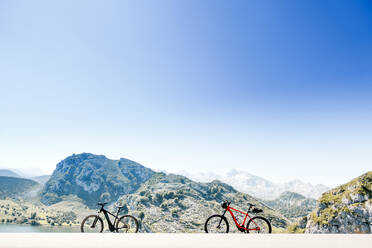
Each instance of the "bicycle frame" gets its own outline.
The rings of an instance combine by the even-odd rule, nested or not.
[[[227,211],[229,212],[232,217],[234,221],[236,226],[237,226],[239,230],[244,230],[248,231],[255,230],[259,231],[260,229],[260,228],[252,219],[248,214],[249,209],[245,214],[245,212],[238,210],[229,206],[228,205],[223,215],[224,216]],[[243,224],[239,224],[235,217],[234,213],[231,211],[235,211],[240,213],[244,215],[245,215],[244,219],[242,223]],[[245,227],[244,226],[247,219],[247,216],[256,226],[256,228],[250,229],[249,229]]]
[[[116,214],[116,216],[110,212],[106,210],[102,207],[100,211],[98,211],[100,212],[98,213],[103,212],[109,226],[109,230],[112,232],[116,230],[115,226],[117,219],[118,221],[118,217],[120,210],[119,208]],[[109,217],[109,215],[113,216],[114,218],[114,223],[111,223],[111,221]]]

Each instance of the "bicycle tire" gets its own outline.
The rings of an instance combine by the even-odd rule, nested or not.
[[[258,220],[264,221],[262,222],[266,223],[267,227],[267,232],[264,233],[270,233],[272,232],[272,228],[270,222],[265,218],[261,216],[257,216],[249,220],[249,222],[247,224],[247,229],[251,229],[252,229],[258,225],[255,224],[259,221]],[[260,232],[260,230],[259,229],[258,233],[263,233],[265,232]],[[247,231],[247,233],[250,233],[250,231],[248,230]],[[252,224],[252,227],[250,227],[250,224]],[[251,234],[252,233],[253,233],[252,231]]]
[[[229,224],[226,218],[227,217],[225,217],[221,215],[213,215],[209,217],[206,221],[204,227],[206,233],[212,233],[211,231],[213,230],[207,230],[209,229],[208,227],[208,223],[214,221],[213,219],[215,218],[218,223],[222,223],[222,221],[225,223],[226,227],[226,231],[220,232],[223,233],[228,233],[229,231]],[[217,228],[219,228],[218,226]]]
[[[130,215],[124,215],[119,218],[116,224],[116,232],[123,232],[128,233],[128,228],[124,225],[128,225],[128,223],[127,222],[131,221],[129,220],[133,221],[134,225],[135,225],[133,231],[129,233],[137,233],[139,228],[138,220],[134,217]],[[120,223],[123,224],[124,224],[121,228],[119,225]],[[130,228],[130,225],[129,226]]]
[[[83,220],[81,224],[81,232],[85,232],[88,230],[84,230],[84,225],[90,218],[94,218],[98,220],[94,220],[93,219],[93,223],[95,221],[97,225],[98,221],[99,221],[99,222],[101,226],[100,228],[97,228],[97,232],[103,232],[104,226],[103,220],[97,215],[89,215],[87,216],[83,219]]]

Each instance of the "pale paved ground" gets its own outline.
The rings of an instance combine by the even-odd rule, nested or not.
[[[158,248],[170,247],[174,248],[195,247],[211,248],[228,247],[248,247],[257,248],[264,247],[287,248],[317,248],[321,247],[336,248],[351,247],[355,248],[364,247],[368,248],[372,246],[372,235],[368,234],[360,234],[344,235],[340,234],[330,235],[312,235],[290,234],[248,235],[240,234],[222,234],[218,235],[208,234],[119,234],[110,234],[48,233],[0,233],[0,247],[8,248],[19,247],[26,248],[31,247],[35,248],[54,247],[69,248],[82,247],[97,248],[110,247],[141,248],[145,247]]]

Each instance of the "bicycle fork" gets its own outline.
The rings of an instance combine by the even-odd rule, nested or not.
[[[222,220],[227,210],[226,209],[222,215],[222,218],[221,218],[217,227],[219,230],[220,228],[220,226],[222,222]]]
[[[94,228],[95,228],[96,224],[98,220],[98,215],[94,220],[91,226],[89,227]]]

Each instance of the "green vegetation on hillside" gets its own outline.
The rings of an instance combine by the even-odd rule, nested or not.
[[[19,200],[5,199],[7,200],[0,200],[0,224],[10,223],[19,224],[41,225],[60,226],[66,226],[79,225],[81,220],[85,215],[89,213],[88,209],[85,206],[78,202],[71,202],[65,201],[50,207],[39,204],[32,203],[27,201]]]

